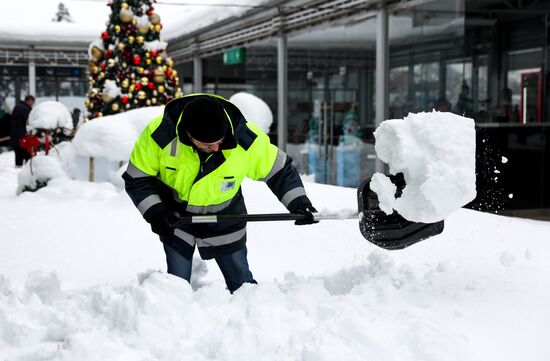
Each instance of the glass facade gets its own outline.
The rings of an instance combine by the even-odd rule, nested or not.
[[[550,183],[550,175],[548,138],[550,129],[549,105],[550,81],[549,73],[550,21],[548,0],[510,9],[511,4],[500,1],[438,0],[407,9],[391,12],[389,16],[389,93],[388,118],[401,118],[412,112],[439,110],[452,112],[473,118],[476,122],[478,139],[477,146],[478,198],[470,207],[491,210],[550,207],[550,196],[543,185]],[[305,174],[315,174],[315,181],[345,186],[356,187],[361,180],[371,176],[374,170],[374,149],[376,28],[377,20],[371,15],[359,14],[326,25],[288,34],[288,151],[293,157],[300,171]],[[221,54],[205,60],[205,90],[229,96],[239,90],[252,92],[266,101],[277,119],[277,47],[276,38],[247,46],[246,63],[224,67]],[[270,130],[275,143],[277,127],[275,123]],[[500,163],[503,155],[510,161],[506,164]]]
[[[50,100],[56,100],[66,105],[71,112],[75,108],[84,109],[84,101],[87,89],[86,73],[85,69],[80,68],[48,67],[36,66],[36,94],[30,94],[35,96],[37,101]],[[29,88],[28,67],[18,66],[0,66],[0,96],[4,108],[11,109],[15,103],[16,99],[22,99],[29,94]]]

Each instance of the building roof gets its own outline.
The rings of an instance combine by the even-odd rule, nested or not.
[[[106,0],[18,0],[2,2],[2,6],[4,17],[0,25],[0,44],[7,45],[28,45],[43,46],[54,45],[81,46],[99,38],[101,32],[105,30],[105,24],[111,12]],[[167,41],[224,19],[240,15],[260,4],[268,2],[264,0],[233,0],[229,3],[217,0],[159,0],[154,5],[156,11],[161,17],[163,26],[162,37]],[[51,21],[57,12],[60,1],[64,3],[74,21],[73,23],[64,22],[60,23]]]

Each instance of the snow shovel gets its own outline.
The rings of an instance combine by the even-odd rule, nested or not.
[[[401,249],[442,232],[443,228],[443,221],[431,224],[420,223],[408,221],[395,212],[387,216],[378,206],[379,202],[376,193],[370,189],[370,178],[362,183],[358,190],[358,204],[359,214],[344,215],[334,214],[314,214],[315,221],[330,220],[359,219],[360,232],[366,240],[382,248],[389,250]],[[290,213],[274,214],[239,214],[235,215],[229,214],[214,215],[180,216],[174,227],[186,224],[233,222],[280,221],[293,221],[307,219],[307,215]],[[396,197],[400,196],[405,184],[402,174],[390,177],[397,187]]]

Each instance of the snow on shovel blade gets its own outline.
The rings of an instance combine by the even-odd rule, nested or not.
[[[358,207],[361,215],[360,220],[360,231],[364,238],[370,242],[382,248],[389,250],[393,250],[402,249],[420,241],[441,233],[444,227],[444,221],[433,223],[423,223],[408,221],[396,212],[388,215],[379,208],[379,201],[376,193],[370,189],[370,178],[362,183],[358,189]],[[405,185],[404,179],[402,174],[390,177],[392,181],[397,187],[396,197],[399,197]]]

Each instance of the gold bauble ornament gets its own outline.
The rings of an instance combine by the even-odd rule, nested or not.
[[[128,79],[124,79],[123,81],[122,79],[121,86],[124,88],[128,88],[129,84],[129,80]]]
[[[97,117],[102,117],[103,115],[103,113],[102,112],[98,112],[97,115]]]
[[[151,55],[149,51],[148,50],[145,54],[146,59],[147,58],[150,58]]]
[[[95,46],[93,46],[91,50],[91,54],[94,59],[98,60],[102,58],[103,56],[103,52],[99,47]]]
[[[162,83],[164,82],[166,77],[164,72],[162,68],[157,68],[154,72],[154,76],[153,78],[155,83]]]
[[[161,56],[157,56],[155,60],[156,60],[156,63],[160,65],[161,64],[162,64],[164,60]]]
[[[162,68],[163,72],[166,72],[168,68],[166,65],[163,65]]]
[[[113,103],[111,106],[111,110],[115,112],[117,112],[120,108],[119,104],[117,103]]]
[[[127,95],[129,99],[132,99],[133,97],[133,93],[131,92],[129,93],[127,94],[129,95]]]
[[[133,84],[129,86],[128,89],[131,93],[132,92],[135,90],[135,86]]]
[[[135,74],[133,73],[131,73],[130,76],[131,79],[134,79],[135,78]]]
[[[162,28],[163,27],[159,24],[158,24],[154,26],[154,30],[157,32],[160,32]]]
[[[174,62],[172,62],[174,61],[170,58],[167,59],[167,64],[169,67],[173,67]]]
[[[146,101],[146,105],[149,106],[151,105],[151,100],[147,99]]]
[[[143,44],[144,40],[144,37],[140,35],[140,36],[137,37],[136,40],[138,44]]]
[[[133,104],[138,104],[138,100],[136,99],[135,98],[133,102],[135,103]]]
[[[146,99],[146,95],[145,91],[141,90],[140,90],[137,95],[137,97],[139,100],[143,100]]]
[[[90,94],[93,96],[97,95],[99,93],[99,89],[97,88],[93,88],[90,90]]]
[[[153,98],[152,97],[151,102],[153,105],[157,103],[157,98]]]
[[[148,28],[150,31],[155,31],[155,25],[151,24],[150,24]]]
[[[134,19],[134,15],[131,9],[126,8],[121,10],[119,15],[119,19],[124,23],[128,23],[132,21]]]
[[[88,108],[89,108],[91,104],[89,100],[87,98],[84,102],[85,107]]]
[[[144,68],[142,67],[138,67],[137,70],[138,74],[143,74],[144,70]]]
[[[106,101],[106,103],[111,101],[112,99],[112,98],[108,92],[107,91],[103,91],[102,94],[102,98],[105,103]]]
[[[183,90],[182,92],[181,88],[177,88],[175,96],[178,97],[182,97],[183,95]]]
[[[121,29],[120,25],[115,25],[114,28],[115,33],[118,33],[116,34],[120,33]]]
[[[152,63],[152,60],[149,58],[146,59],[146,64],[149,65],[153,64]]]
[[[107,66],[111,68],[115,66],[116,63],[114,59],[113,58],[109,58],[111,59],[108,59],[107,64]]]
[[[123,62],[122,65],[123,68],[127,68],[128,66],[129,65],[125,62]]]
[[[159,24],[161,20],[160,16],[156,13],[154,13],[149,17],[149,21],[153,24]]]
[[[105,77],[105,73],[103,72],[99,72],[98,76],[98,80],[101,80]]]
[[[121,5],[121,9],[127,9],[128,8],[128,4],[125,2],[124,1]]]
[[[99,70],[100,69],[96,66],[93,66],[91,69],[92,74],[98,74]]]
[[[146,25],[139,25],[141,26],[137,26],[137,29],[140,34],[145,35],[147,34],[150,29],[150,27]]]
[[[133,36],[128,36],[128,41],[130,44],[134,43],[135,39],[135,37]]]
[[[128,109],[130,109],[131,106],[130,103],[126,103],[128,104],[125,104],[125,108]]]
[[[146,85],[150,82],[149,81],[147,77],[143,77],[140,79],[140,83],[144,86],[148,86]]]
[[[159,85],[157,89],[158,93],[163,94],[165,91],[165,89],[163,85]]]
[[[123,42],[119,42],[117,45],[118,50],[122,51],[122,49],[123,51],[125,47],[125,43]]]
[[[131,21],[133,25],[136,25],[137,23],[136,19],[132,19],[132,21]]]

